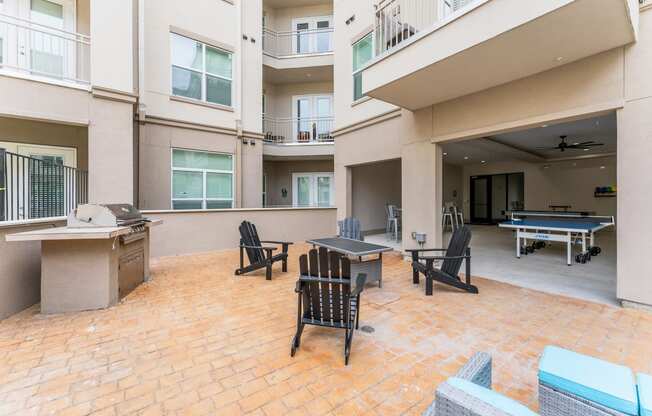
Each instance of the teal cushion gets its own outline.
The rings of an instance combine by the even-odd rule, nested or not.
[[[543,383],[560,391],[566,392],[628,415],[638,415],[638,400],[632,372],[629,368],[553,346],[547,346],[539,363],[539,380]]]
[[[639,404],[640,408],[639,413],[640,416],[652,416],[652,376],[640,373],[637,376],[637,381]]]
[[[537,414],[521,404],[513,400],[494,391],[481,386],[464,379],[454,377],[447,379],[447,383],[452,386],[506,413],[513,416],[537,416]]]

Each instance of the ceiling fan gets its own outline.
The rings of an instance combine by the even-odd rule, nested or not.
[[[558,150],[562,152],[569,150],[588,150],[591,148],[604,145],[604,143],[600,143],[593,141],[576,142],[571,144],[567,143],[566,140],[567,136],[563,135],[565,136],[560,136],[561,141],[558,145],[551,147],[537,147],[536,150]]]

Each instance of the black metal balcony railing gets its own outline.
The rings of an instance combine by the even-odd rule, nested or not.
[[[65,216],[79,204],[88,202],[88,173],[84,171],[52,161],[48,161],[13,153],[0,149],[0,221],[18,221],[22,220]]]
[[[300,118],[278,119],[263,117],[263,127],[264,141],[269,143],[286,144],[291,144],[295,143],[302,144],[333,142],[332,130],[334,119],[331,117],[309,118]]]

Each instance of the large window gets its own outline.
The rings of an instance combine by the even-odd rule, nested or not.
[[[232,54],[228,52],[171,32],[172,58],[172,95],[184,97],[227,106],[232,106]]]
[[[357,42],[353,44],[353,79],[354,89],[353,98],[355,102],[363,97],[362,90],[362,69],[366,63],[368,63],[373,57],[373,33],[369,33]]]
[[[172,209],[209,209],[232,208],[234,196],[233,155],[225,154],[175,149],[172,150]]]

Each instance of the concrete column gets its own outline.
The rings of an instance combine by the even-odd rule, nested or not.
[[[337,219],[338,221],[352,215],[352,169],[349,167],[335,163],[334,169],[335,179],[335,204],[337,208]]]
[[[134,189],[134,144],[133,121],[133,103],[98,97],[91,98],[90,121],[88,135],[89,181],[89,202],[102,203],[133,203]]]
[[[262,192],[263,170],[263,144],[261,140],[255,140],[250,138],[245,140],[250,144],[241,144],[241,168],[242,194],[241,203],[243,208],[258,208],[262,207]]]
[[[617,236],[617,296],[627,307],[639,304],[652,305],[652,280],[649,273],[652,268],[652,242],[649,237],[649,232],[652,228],[652,216],[650,216],[652,177],[650,173],[650,155],[652,155],[652,97],[652,57],[650,53],[652,40],[652,9],[647,9],[640,13],[639,41],[625,47],[625,105],[617,114],[617,184],[618,188],[616,228]]]
[[[652,228],[652,217],[650,213],[650,190],[652,190],[652,174],[650,174],[650,157],[652,150],[652,97],[626,102],[625,107],[617,113],[618,126],[617,153],[617,184],[618,188],[617,205],[617,239],[618,243],[617,258],[617,296],[625,304],[631,303],[652,305],[652,280],[649,273],[652,268],[652,259],[649,255],[652,251],[652,242],[649,237],[649,232]]]
[[[418,248],[418,244],[412,237],[412,232],[425,233],[427,238],[426,247],[442,247],[441,211],[442,189],[442,154],[440,146],[432,144],[428,141],[420,141],[404,145],[402,153],[402,240],[403,249]]]

